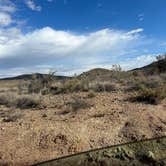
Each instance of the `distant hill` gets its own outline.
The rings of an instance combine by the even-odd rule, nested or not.
[[[97,68],[90,70],[86,72],[84,72],[80,75],[77,77],[81,79],[82,78],[88,78],[89,81],[98,80],[98,81],[101,80],[107,80],[111,78],[113,71],[112,71],[108,69],[100,68]]]
[[[14,77],[3,78],[1,79],[0,80],[28,80],[32,79],[33,74],[24,74],[22,75],[21,75]],[[35,73],[35,74],[38,79],[42,79],[49,74],[45,74]],[[70,78],[71,77],[61,76],[55,76],[54,75],[55,79],[60,80],[62,80]]]
[[[111,70],[102,68],[96,68],[91,70],[90,70],[86,72],[82,72],[84,73],[80,74],[80,77],[86,76],[90,76],[88,75],[93,76],[91,77],[98,75],[96,76],[101,76],[107,74],[111,72]]]
[[[95,80],[104,80],[113,79],[115,75],[115,72],[112,70],[101,68],[97,68],[84,72],[78,76],[76,77],[81,79],[83,78],[87,78],[92,81]],[[145,74],[150,75],[162,73],[166,72],[166,59],[164,59],[152,63],[146,66],[139,68],[134,69],[127,72],[122,72],[125,73],[131,72],[135,71],[142,72]],[[32,78],[32,74],[25,74],[23,75],[18,75],[20,76],[6,78],[0,79],[1,80],[30,80]],[[71,78],[73,77],[61,76],[53,76],[58,80],[62,80]],[[36,73],[37,77],[41,79],[48,74],[44,74]]]

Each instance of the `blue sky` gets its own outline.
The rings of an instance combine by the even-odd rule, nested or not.
[[[137,67],[143,66],[154,61],[157,54],[166,53],[166,35],[165,31],[166,27],[166,13],[165,8],[166,4],[166,0],[0,0],[0,77],[6,77],[26,73],[39,72],[46,73],[51,69],[57,70],[58,74],[69,75],[78,74],[82,72],[93,68],[100,67],[111,69],[112,64],[120,64],[124,70],[128,70]]]

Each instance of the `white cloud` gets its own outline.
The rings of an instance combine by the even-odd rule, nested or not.
[[[143,57],[135,59],[131,59],[127,60],[121,62],[120,58],[126,59],[128,55],[133,53],[142,42],[142,36],[140,33],[144,29],[137,29],[129,31],[122,31],[118,30],[104,29],[86,34],[76,34],[72,32],[56,30],[49,27],[44,28],[35,30],[31,32],[24,34],[17,28],[0,29],[0,63],[1,75],[6,72],[10,75],[14,73],[16,75],[19,73],[41,72],[45,72],[48,71],[48,68],[53,68],[55,67],[62,71],[60,73],[67,75],[87,70],[91,68],[100,67],[104,67],[111,68],[111,65],[115,63],[114,60],[119,59],[118,63],[120,63],[124,69],[126,69],[139,66],[140,65],[146,64],[154,58],[148,57]]]
[[[21,31],[15,28],[3,30],[0,30],[1,38],[5,38],[5,42],[0,44],[0,58],[4,57],[19,56],[23,56],[22,53],[27,54],[27,49],[29,54],[36,56],[42,56],[42,57],[46,56],[59,57],[73,55],[83,55],[87,54],[88,56],[105,52],[110,52],[111,55],[115,51],[117,55],[125,51],[132,43],[138,39],[139,34],[140,30],[135,30],[128,32],[118,31],[107,29],[105,29],[87,34],[80,35],[65,31],[58,31],[48,27],[37,30],[27,34],[22,34]]]
[[[16,7],[14,3],[12,1],[8,0],[0,0],[0,27],[3,27],[8,26],[12,23],[16,21],[14,20],[13,20],[12,16],[10,15],[16,11]]]
[[[25,0],[25,2],[28,8],[29,8],[34,11],[41,11],[42,9],[42,7],[35,4],[36,3],[32,0]]]
[[[125,60],[122,62],[120,62],[121,67],[125,70],[128,70],[136,68],[142,67],[146,65],[151,63],[157,59],[155,58],[157,54],[148,54],[146,55],[141,55],[134,58],[130,58]]]
[[[7,26],[11,24],[12,23],[12,19],[10,15],[6,13],[0,12],[0,27],[3,26],[1,27],[6,26]]]
[[[139,21],[143,21],[144,19],[144,13],[140,13],[142,14],[138,14],[138,19]]]
[[[16,7],[14,3],[11,2],[13,1],[7,0],[0,0],[0,10],[1,12],[5,12],[12,13],[16,11]]]

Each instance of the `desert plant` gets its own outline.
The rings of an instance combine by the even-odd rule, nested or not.
[[[9,96],[7,95],[2,94],[1,96],[0,94],[0,105],[8,105],[10,101],[9,100]]]
[[[80,90],[80,84],[79,79],[78,81],[75,77],[74,79],[66,81],[63,87],[63,91],[66,92],[76,92]]]
[[[133,101],[146,102],[144,103],[152,104],[156,104],[160,103],[160,101],[164,99],[165,97],[166,99],[166,86],[164,85],[156,88],[149,88],[142,86],[140,89],[137,93],[136,97],[133,98]]]
[[[115,91],[116,90],[116,86],[114,84],[107,82],[103,83],[105,82],[100,82],[98,83],[94,83],[93,86],[92,84],[90,88],[96,92],[108,92]]]
[[[121,66],[117,64],[113,64],[115,65],[112,65],[112,70],[117,72],[121,72],[122,70]]]
[[[81,109],[91,108],[89,107],[91,107],[91,103],[90,105],[87,101],[82,99],[78,96],[73,96],[72,99],[72,101],[67,103],[67,107],[68,105],[67,109],[71,110],[72,112],[76,112]]]
[[[15,122],[19,119],[23,117],[23,114],[21,113],[17,113],[19,112],[11,114],[10,114],[3,119],[3,122]]]
[[[157,55],[156,58],[157,61],[164,60],[166,60],[166,53],[162,55]]]
[[[14,99],[14,95],[12,93],[9,93],[5,94],[1,94],[0,97],[0,105],[4,105],[8,107],[11,107],[12,105],[12,103]]]
[[[28,86],[28,92],[31,93],[40,93],[40,92],[44,94],[49,93],[50,93],[50,89],[55,79],[55,73],[57,72],[53,71],[48,72],[50,73],[44,75],[41,77],[38,76],[38,74],[33,74]],[[43,91],[43,92],[40,91],[44,90]]]
[[[87,95],[88,98],[92,98],[95,97],[95,92],[92,90],[91,89]]]
[[[34,108],[39,107],[40,103],[40,100],[36,98],[35,98],[32,96],[20,96],[16,98],[12,103],[13,106],[17,108],[23,109]]]
[[[28,93],[39,93],[40,91],[43,87],[43,86],[42,82],[40,78],[38,78],[37,74],[32,74],[32,77],[29,83],[28,88]]]

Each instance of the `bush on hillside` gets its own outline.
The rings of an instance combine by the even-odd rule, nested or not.
[[[145,102],[143,103],[154,104],[159,104],[161,101],[162,100],[165,98],[166,98],[166,86],[164,86],[166,85],[155,88],[150,88],[142,87],[137,93],[136,97],[132,98],[132,101]]]

